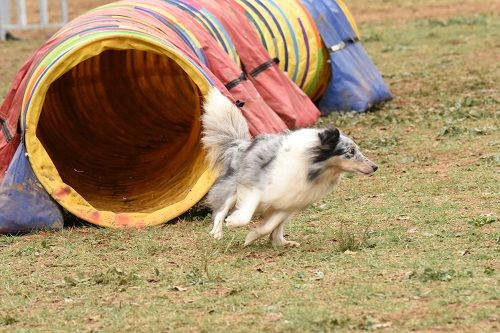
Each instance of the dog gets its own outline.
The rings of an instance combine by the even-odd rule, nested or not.
[[[284,236],[284,229],[294,214],[320,199],[333,190],[339,183],[343,174],[347,172],[352,172],[364,175],[372,175],[378,168],[376,164],[364,156],[354,141],[344,135],[337,128],[309,128],[277,134],[263,134],[251,139],[246,121],[237,107],[217,90],[212,88],[203,104],[204,112],[202,116],[202,141],[211,167],[219,171],[220,175],[208,193],[206,202],[213,212],[213,227],[210,233],[216,239],[221,239],[223,235],[223,221],[230,228],[244,226],[250,223],[254,214],[262,214],[264,221],[261,225],[250,231],[245,238],[244,246],[250,245],[260,238],[269,235],[272,246],[299,246],[299,243],[286,240]]]

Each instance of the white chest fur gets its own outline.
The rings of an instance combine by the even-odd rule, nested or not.
[[[308,174],[311,163],[309,151],[311,147],[317,144],[317,132],[309,130],[302,130],[293,133],[285,139],[281,148],[276,157],[268,182],[263,191],[262,204],[272,206],[277,209],[290,210],[296,210],[301,209],[320,199],[333,190],[340,180],[341,174],[327,171],[322,175],[312,182],[307,179]]]

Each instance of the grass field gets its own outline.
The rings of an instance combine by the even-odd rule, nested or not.
[[[69,227],[60,232],[45,232],[21,236],[0,236],[0,332],[258,332],[326,332],[369,331],[392,332],[500,332],[499,256],[500,252],[499,203],[500,184],[499,85],[500,20],[498,3],[493,1],[431,1],[381,0],[370,1],[350,0],[348,4],[359,21],[364,45],[391,86],[396,99],[374,112],[360,115],[344,114],[321,119],[321,125],[335,124],[356,139],[380,168],[374,178],[347,177],[334,194],[300,214],[287,230],[288,238],[302,243],[299,249],[276,249],[263,242],[247,248],[241,248],[247,229],[226,231],[224,240],[217,242],[209,237],[210,216],[192,214],[174,224],[143,230],[118,231],[85,226]],[[26,35],[28,39],[0,44],[0,96],[4,95],[13,76],[24,60],[44,39],[39,35]]]

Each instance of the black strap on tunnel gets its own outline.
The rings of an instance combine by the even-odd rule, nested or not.
[[[337,52],[343,49],[348,45],[350,44],[354,44],[360,41],[360,39],[356,36],[352,37],[350,37],[328,48],[331,53],[333,53]]]
[[[229,82],[224,86],[228,89],[226,90],[230,90],[237,86],[239,84],[248,79],[245,73],[243,71],[238,78]]]
[[[275,64],[279,64],[280,61],[279,58],[274,58],[256,67],[250,74],[253,77],[255,77],[262,72],[269,68],[273,65]]]
[[[2,132],[7,142],[11,141],[13,137],[12,136],[7,127],[7,125],[5,121],[1,118],[0,119],[0,124]]]

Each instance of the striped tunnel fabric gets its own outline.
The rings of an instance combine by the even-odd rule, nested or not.
[[[327,55],[324,51],[320,35],[307,11],[298,0],[235,0],[245,8],[246,15],[256,28],[263,44],[272,57],[280,60],[279,65],[282,70],[286,72],[290,79],[294,82],[309,96],[314,100],[320,96],[329,78],[329,66],[327,66]]]

